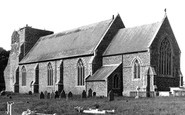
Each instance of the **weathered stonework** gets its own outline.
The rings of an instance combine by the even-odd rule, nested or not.
[[[41,36],[47,35],[52,33],[54,32],[42,30],[36,29],[26,26],[26,27],[19,29],[21,30],[15,31],[13,32],[12,36],[11,49],[9,57],[9,62],[4,72],[4,74],[6,85],[6,91],[11,91],[15,92],[14,85],[15,87],[16,79],[16,71],[18,67],[20,61],[33,46]]]
[[[115,95],[134,96],[139,88],[141,96],[147,96],[150,92],[153,96],[156,87],[160,91],[168,91],[170,87],[178,87],[180,82],[180,50],[167,18],[166,16],[160,26],[158,25],[159,23],[149,25],[145,29],[155,25],[156,35],[152,36],[154,31],[150,32],[152,38],[146,42],[145,47],[140,46],[126,47],[130,50],[120,50],[120,52],[115,53],[114,51],[116,47],[111,48],[113,53],[103,55],[112,43],[117,44],[111,41],[117,39],[114,37],[122,38],[124,25],[119,15],[111,20],[110,19],[110,24],[102,35],[96,45],[87,51],[83,47],[84,45],[77,44],[85,41],[83,37],[78,41],[76,36],[74,40],[69,39],[74,37],[69,35],[71,34],[79,36],[80,31],[92,33],[88,31],[89,27],[84,30],[79,30],[71,32],[65,32],[61,34],[53,34],[47,38],[48,46],[50,43],[50,39],[54,39],[60,36],[62,38],[56,40],[63,40],[68,35],[68,41],[73,41],[77,47],[71,49],[66,46],[66,49],[60,46],[50,51],[49,49],[40,57],[41,59],[35,61],[30,59],[28,54],[31,49],[36,43],[40,37],[51,34],[54,32],[35,29],[28,27],[23,28],[18,31],[13,32],[12,37],[11,51],[7,67],[4,72],[6,85],[6,91],[10,91],[24,93],[28,93],[28,91],[32,91],[33,93],[48,92],[54,92],[63,89],[67,94],[70,92],[80,95],[84,89],[87,92],[90,88],[98,96],[106,96],[111,89]],[[170,41],[172,52],[172,75],[159,75],[159,50],[161,42],[165,37]],[[84,65],[79,67],[79,75],[83,74],[81,67],[86,69],[84,71],[85,83],[82,87],[77,85],[78,79],[78,68],[77,64],[80,59]],[[48,86],[47,75],[48,70],[47,70],[49,62],[51,64],[53,72],[53,85]],[[137,60],[139,64],[139,78],[134,78],[134,64]],[[23,65],[26,69],[26,85],[22,87],[22,71]],[[140,27],[133,29],[139,33],[139,40],[143,39],[142,35],[148,39],[146,32],[139,32],[143,29],[137,30]],[[26,55],[31,61],[20,62]],[[95,79],[91,79],[91,81],[86,80],[90,77],[95,78],[97,77],[92,75],[96,75],[100,78]],[[63,78],[60,78],[61,74],[61,67],[62,65]],[[56,51],[62,54],[61,57],[56,54]],[[134,39],[131,37],[123,42],[129,42],[129,39]],[[58,56],[55,57],[49,56],[54,54]],[[141,47],[139,51],[137,51],[137,47]],[[42,57],[49,55],[46,59]],[[33,53],[34,58],[38,58]],[[132,33],[127,32],[128,36]],[[36,55],[39,54],[36,49]],[[115,78],[117,78],[118,83],[116,82]],[[135,35],[134,41],[137,37]],[[128,30],[131,31],[132,27]],[[122,39],[118,39],[119,42]],[[43,46],[45,42],[43,40]],[[130,51],[131,48],[134,51]],[[40,51],[44,53],[44,50]],[[159,26],[159,31],[157,28]],[[121,33],[121,35],[116,33]]]
[[[87,91],[90,89],[92,89],[93,92],[96,92],[96,96],[107,96],[107,81],[101,81],[97,82],[87,82]]]
[[[146,91],[147,81],[146,83],[147,77],[147,71],[150,65],[150,53],[148,52],[143,52],[145,53],[141,53],[131,54],[123,55],[123,95],[130,96],[130,91],[136,91],[136,88],[139,87],[140,87],[142,91]],[[133,63],[136,58],[139,62],[141,67],[140,74],[140,78],[138,79],[134,79],[133,70]]]
[[[91,74],[91,71],[88,70],[92,70],[91,65],[89,62],[92,57],[91,56],[87,57],[77,58],[62,60],[60,60],[45,62],[31,64],[21,65],[19,66],[20,70],[24,65],[27,71],[26,80],[26,86],[22,86],[22,78],[21,69],[20,72],[20,78],[19,80],[20,92],[25,93],[26,93],[29,91],[35,92],[33,91],[33,87],[31,83],[34,83],[35,81],[35,70],[38,64],[39,66],[39,92],[43,92],[46,91],[51,93],[53,90],[53,92],[58,91],[58,83],[60,79],[60,66],[63,61],[63,79],[64,89],[66,93],[70,92],[70,91],[74,93],[75,94],[81,94],[83,90],[87,90],[85,89],[85,85],[83,86],[77,86],[77,63],[79,59],[82,59],[85,67],[85,77],[86,77]],[[51,63],[53,71],[53,77],[54,85],[50,86],[47,85],[47,69],[48,63]]]
[[[103,57],[103,65],[117,64],[123,63],[122,62],[122,55],[119,55],[115,56]]]

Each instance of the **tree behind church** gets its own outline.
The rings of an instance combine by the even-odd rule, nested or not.
[[[7,64],[9,55],[9,51],[7,51],[1,47],[0,48],[0,91],[4,89],[5,89],[4,73],[4,70]]]

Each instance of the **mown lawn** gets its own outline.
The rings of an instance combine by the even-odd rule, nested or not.
[[[185,115],[185,97],[166,97],[146,98],[141,98],[137,99],[125,97],[115,97],[115,100],[110,102],[105,98],[99,98],[101,97],[93,98],[82,99],[78,96],[74,96],[73,98],[67,100],[65,99],[39,99],[38,95],[27,95],[14,94],[11,99],[6,96],[0,96],[0,115],[8,115],[6,114],[5,114],[6,106],[6,102],[9,101],[14,101],[13,110],[13,115],[21,115],[22,112],[28,109],[35,110],[38,112],[47,113],[57,113],[57,115],[80,115],[83,113],[79,113],[73,108],[77,106],[78,106],[86,108],[93,108],[98,105],[100,109],[114,109],[115,111],[114,115],[162,115]]]

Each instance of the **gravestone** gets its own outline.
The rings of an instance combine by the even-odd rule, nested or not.
[[[108,101],[113,101],[114,99],[114,94],[112,90],[110,90],[108,94]]]
[[[29,91],[28,94],[31,95],[32,95],[32,91]]]
[[[86,98],[86,91],[84,89],[82,93],[82,98]]]
[[[50,93],[47,93],[47,99],[50,99]]]
[[[50,94],[50,99],[54,99],[55,95],[55,94],[52,90],[51,96]]]
[[[60,98],[66,98],[66,95],[64,90],[62,90],[62,92],[60,94]]]
[[[58,98],[59,98],[59,92],[57,91],[55,91],[55,99]]]
[[[137,86],[136,90],[137,90],[135,98],[136,99],[140,98],[139,97],[139,93],[140,87]],[[148,95],[148,90],[147,93]]]
[[[68,94],[68,98],[72,98],[73,96],[72,92],[69,92]]]
[[[88,91],[88,97],[92,97],[92,90],[91,87]]]
[[[0,92],[0,96],[4,96],[5,94],[5,90],[3,90]]]
[[[47,93],[48,95],[47,91],[44,92],[45,98],[46,100],[47,98]]]
[[[40,99],[44,99],[44,93],[42,91],[40,94]]]
[[[93,92],[93,97],[95,97],[96,96],[96,92]]]

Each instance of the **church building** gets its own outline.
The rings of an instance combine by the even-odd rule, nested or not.
[[[161,21],[136,27],[126,28],[119,14],[110,19],[74,29],[55,34],[51,31],[37,29],[27,26],[13,32],[11,42],[11,50],[8,64],[4,72],[6,88],[6,91],[11,91],[17,93],[28,93],[28,91],[32,91],[33,93],[59,91],[60,93],[63,89],[67,93],[71,91],[72,93],[77,95],[82,93],[84,89],[87,93],[90,88],[98,96],[107,96],[109,91],[112,90],[116,96],[117,95],[131,96],[135,94],[138,89],[146,97],[147,92],[162,91],[170,91],[170,87],[180,87],[183,81],[180,66],[180,56],[181,52],[173,32],[166,14]]]

